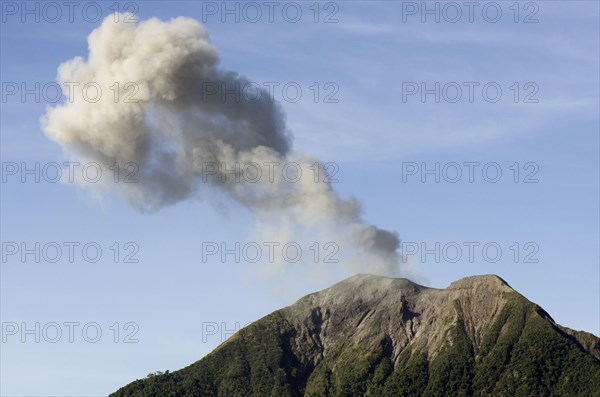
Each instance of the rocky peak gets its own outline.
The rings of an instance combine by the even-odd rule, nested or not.
[[[113,394],[119,397],[142,397],[150,395],[176,396],[185,389],[188,395],[236,395],[339,396],[362,395],[392,396],[533,395],[596,396],[600,386],[600,341],[596,336],[557,325],[545,311],[515,291],[500,277],[493,275],[467,277],[454,282],[445,289],[428,288],[405,279],[358,274],[326,289],[306,296],[292,305],[271,314],[244,328],[203,359],[173,374],[137,381]]]

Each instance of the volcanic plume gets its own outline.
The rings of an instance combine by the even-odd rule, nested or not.
[[[139,211],[153,211],[199,195],[216,194],[247,208],[258,220],[267,222],[274,218],[287,224],[336,230],[339,240],[348,242],[358,260],[352,261],[353,270],[388,275],[397,275],[399,238],[395,232],[384,230],[364,221],[360,204],[356,199],[342,199],[326,178],[317,178],[309,169],[316,164],[322,176],[326,174],[324,167],[312,156],[296,152],[292,148],[292,135],[286,126],[284,112],[266,89],[254,87],[253,95],[213,95],[220,90],[251,86],[249,80],[236,72],[222,69],[219,65],[219,54],[210,42],[207,30],[194,19],[179,17],[166,22],[153,18],[137,23],[126,22],[128,15],[110,16],[88,36],[88,58],[76,57],[60,65],[57,78],[63,89],[66,101],[48,109],[42,120],[43,129],[47,136],[58,143],[76,160],[98,162],[105,170],[116,165],[125,173],[135,163],[137,183],[115,184],[127,201]],[[103,95],[90,100],[86,88],[90,84],[101,87]],[[280,169],[293,163],[294,178],[285,178]]]

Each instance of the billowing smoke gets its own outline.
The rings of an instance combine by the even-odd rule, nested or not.
[[[126,173],[130,164],[136,164],[138,184],[119,184],[121,192],[131,205],[142,211],[154,211],[171,204],[212,191],[247,208],[259,221],[286,220],[300,225],[336,229],[341,239],[351,242],[356,255],[352,270],[391,275],[398,274],[398,238],[396,234],[365,223],[362,219],[360,203],[353,199],[341,199],[324,176],[327,171],[314,157],[292,152],[292,135],[287,129],[283,112],[267,91],[236,73],[219,68],[219,55],[210,43],[206,29],[195,20],[181,17],[165,22],[155,18],[135,24],[124,22],[125,18],[108,17],[88,38],[89,53],[87,61],[78,56],[60,65],[57,77],[67,99],[64,103],[48,109],[42,121],[44,132],[78,160],[97,162],[106,168],[118,166]],[[100,86],[105,94],[92,100],[83,100],[90,93],[82,91],[91,82]],[[223,96],[213,94],[237,87],[252,87],[252,94]],[[281,168],[292,164],[287,173],[297,175],[291,180],[282,176]]]

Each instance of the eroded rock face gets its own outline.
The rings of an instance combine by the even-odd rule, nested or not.
[[[330,346],[341,338],[347,339],[349,344],[358,345],[387,336],[392,340],[394,362],[405,347],[410,344],[426,351],[433,358],[447,340],[447,330],[462,317],[468,337],[476,348],[481,344],[483,336],[505,305],[508,295],[517,293],[502,279],[494,275],[468,277],[453,283],[444,290],[429,288],[414,283],[406,279],[396,279],[370,275],[356,275],[323,291],[306,296],[291,306],[280,311],[299,331],[296,343],[299,354],[308,356],[318,351],[317,357],[326,355]]]
[[[322,291],[308,295],[290,306],[277,311],[244,328],[203,359],[180,371],[135,382],[119,390],[113,396],[361,396],[587,396],[600,396],[600,341],[596,336],[557,325],[545,311],[515,291],[502,279],[493,275],[467,277],[453,283],[446,289],[427,288],[407,280],[367,275],[356,275]]]

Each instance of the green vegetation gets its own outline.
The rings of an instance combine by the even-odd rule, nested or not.
[[[328,346],[327,355],[321,359],[309,359],[291,349],[291,344],[298,331],[277,312],[260,320],[244,329],[202,360],[179,371],[153,374],[145,379],[136,381],[114,393],[111,397],[274,396],[316,396],[323,397],[332,396],[435,397],[496,396],[501,397],[564,396],[600,397],[600,361],[582,349],[575,339],[558,329],[542,310],[518,294],[514,294],[487,330],[479,346],[474,346],[467,331],[460,306],[456,303],[457,320],[448,325],[445,345],[435,355],[410,345],[395,358],[392,342],[387,336],[373,331],[373,338],[360,345],[347,346],[349,340],[341,339]]]

